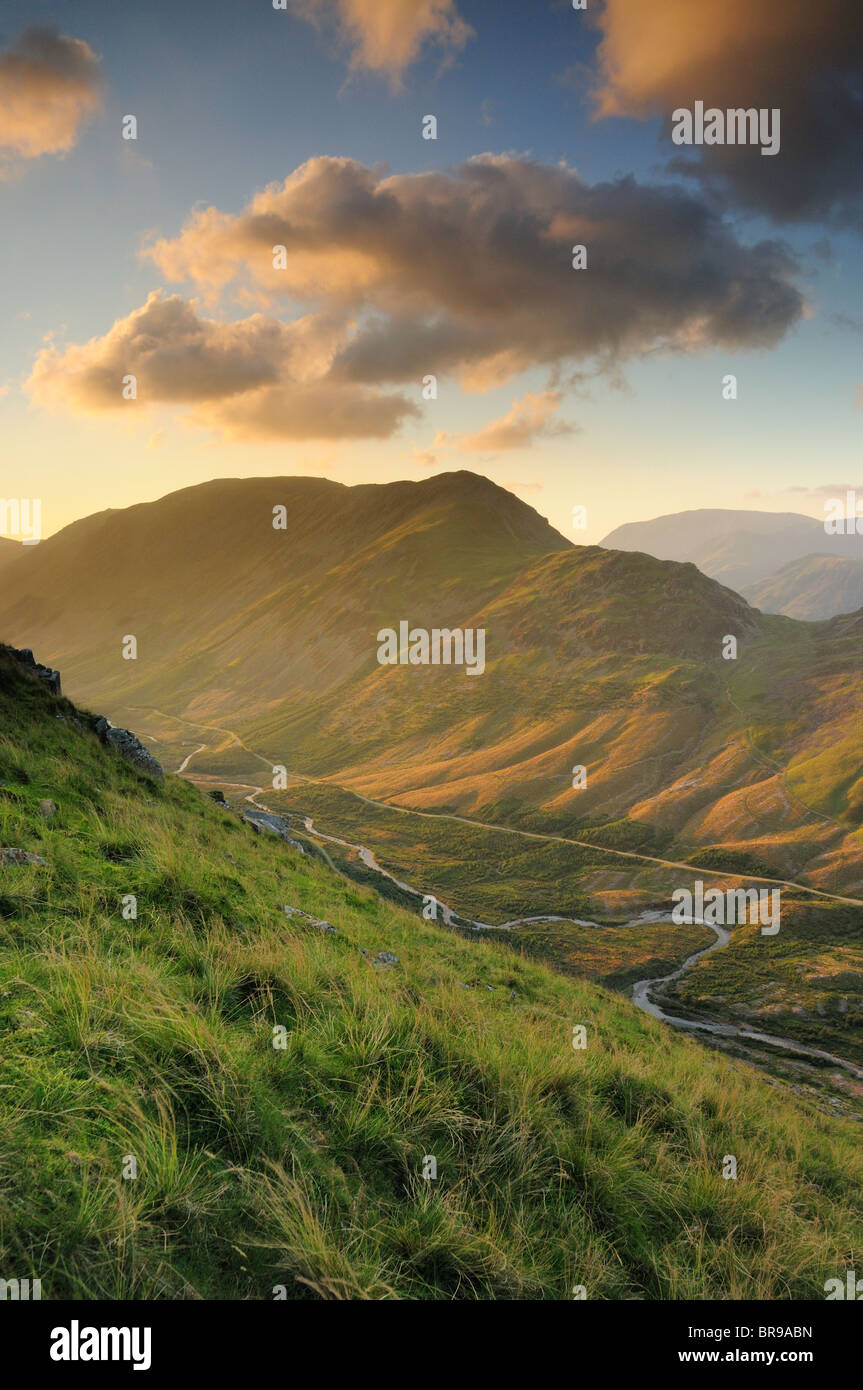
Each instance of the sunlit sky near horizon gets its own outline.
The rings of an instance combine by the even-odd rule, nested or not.
[[[0,497],[41,497],[45,535],[97,510],[129,506],[214,477],[315,474],[346,483],[385,482],[469,467],[516,493],[572,539],[595,542],[619,524],[695,507],[754,508],[822,516],[826,490],[856,486],[863,500],[863,222],[850,211],[792,210],[670,171],[659,110],[619,77],[615,89],[600,51],[602,6],[496,0],[393,0],[393,26],[382,53],[367,0],[296,0],[283,12],[263,0],[108,5],[104,0],[28,0],[27,7],[0,3],[0,176],[3,257],[0,329]],[[26,24],[89,46],[46,59],[70,106],[44,123],[33,149],[3,107],[20,70],[10,60]],[[302,227],[302,243],[290,244],[286,288],[260,269],[248,204],[270,186],[272,226]],[[578,273],[561,256],[559,296],[537,256],[580,240],[587,224],[593,264]],[[483,153],[508,182],[493,206],[458,168]],[[181,297],[176,316],[133,321],[147,342],[116,329],[156,293]],[[602,237],[615,242],[620,292],[601,289]],[[598,115],[597,88],[642,109],[645,114]],[[795,149],[771,159],[740,149],[768,185]],[[52,95],[34,79],[24,96],[39,116]],[[598,192],[571,206],[567,170]],[[139,399],[121,402],[125,366],[140,377]],[[728,105],[751,102],[751,74],[738,93],[729,82]],[[585,276],[585,307],[568,307],[577,275]],[[423,373],[438,375],[438,400],[422,399]],[[331,158],[364,166],[320,164],[281,187],[303,164]],[[725,231],[702,234],[696,203]],[[573,506],[587,507],[588,529],[572,532]],[[738,376],[738,400],[722,399],[725,374]],[[438,139],[422,139],[424,115],[437,116]],[[137,141],[120,136],[128,112],[138,119]],[[429,329],[425,367],[410,347]],[[428,33],[412,34],[418,12],[430,15]],[[689,221],[679,257],[674,245],[681,216]],[[635,0],[613,0],[608,11],[622,17]],[[439,173],[441,180],[419,186],[405,176]],[[636,193],[607,192],[632,174]],[[353,208],[361,209],[359,241],[352,246]],[[212,208],[219,216],[194,224],[195,211]],[[638,190],[676,189],[653,202]],[[326,19],[359,15],[352,29]],[[841,22],[846,0],[829,0]],[[39,39],[27,62],[43,61]]]

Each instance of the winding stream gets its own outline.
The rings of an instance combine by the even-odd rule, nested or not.
[[[859,1080],[863,1080],[863,1066],[790,1038],[764,1033],[751,1027],[689,1019],[671,1014],[653,1000],[652,991],[683,976],[703,957],[727,946],[732,938],[727,928],[690,917],[689,922],[709,926],[717,938],[712,944],[693,953],[676,969],[663,975],[638,981],[632,986],[631,997],[634,1004],[658,1020],[680,1029],[769,1045],[798,1056],[811,1058],[841,1068]],[[388,879],[402,891],[417,898],[431,897],[440,908],[443,924],[469,930],[486,932],[511,931],[522,925],[540,922],[570,922],[602,931],[608,929],[595,922],[553,914],[536,914],[513,920],[497,926],[470,919],[458,914],[435,895],[425,893],[402,881],[383,867],[368,848],[325,833],[315,828],[312,816],[303,816],[306,831],[317,839],[336,844],[357,854],[363,864],[374,872]],[[240,783],[224,783],[246,792],[245,800],[264,812],[269,809],[257,802],[257,797],[264,794],[264,788]],[[187,772],[188,764],[208,745],[202,744],[184,759],[178,771],[192,781],[205,783],[209,780]],[[668,914],[654,911],[642,913],[623,926],[639,926],[651,921],[668,920]],[[858,904],[858,900],[805,888],[809,892],[840,901]],[[263,762],[268,762],[247,748],[233,731],[217,730],[231,736],[240,746]],[[536,835],[525,832],[531,838],[554,840],[561,837]],[[197,725],[180,718],[189,727],[208,728],[217,726]],[[799,887],[789,881],[771,879],[766,881]],[[669,861],[655,860],[670,866],[690,869],[691,865],[671,865]],[[149,706],[152,711],[165,717],[161,711]],[[621,852],[626,857],[638,857]]]
[[[708,926],[715,934],[717,940],[687,957],[681,966],[666,974],[637,981],[632,987],[631,997],[635,1005],[655,1018],[677,1028],[770,1045],[800,1056],[816,1059],[842,1068],[859,1080],[863,1080],[863,1067],[821,1049],[812,1047],[790,1038],[765,1033],[750,1027],[688,1019],[669,1013],[651,998],[651,989],[669,983],[683,976],[702,958],[729,945],[732,935],[726,927],[704,922],[701,918],[685,918],[686,923]],[[403,891],[415,897],[433,896],[445,925],[465,927],[477,931],[511,931],[524,924],[540,922],[572,922],[577,925],[607,930],[595,922],[552,914],[541,914],[524,917],[496,926],[463,917],[434,895],[426,894],[401,880],[380,865],[370,849],[315,829],[312,816],[304,816],[303,821],[306,830],[313,836],[355,852],[368,868],[388,879]],[[623,925],[628,927],[670,919],[666,913],[652,911],[643,913]]]

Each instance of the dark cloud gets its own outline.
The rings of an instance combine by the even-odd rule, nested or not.
[[[673,111],[703,100],[706,107],[781,110],[781,149],[777,156],[763,157],[757,147],[702,146],[689,157],[675,159],[673,168],[692,174],[744,206],[783,222],[829,220],[863,229],[863,12],[857,0],[606,0],[597,20],[603,35],[599,50],[600,78],[596,93],[599,115],[663,116],[668,137]]]
[[[774,240],[747,247],[704,201],[675,187],[644,187],[631,178],[589,186],[571,170],[511,157],[483,156],[452,171],[388,177],[348,159],[316,158],[261,194],[236,218],[211,208],[195,213],[177,238],[159,241],[147,253],[168,277],[221,291],[232,281],[273,297],[312,304],[321,311],[354,315],[353,337],[333,359],[332,376],[357,381],[407,380],[432,371],[458,371],[467,386],[495,385],[529,366],[605,356],[611,362],[663,349],[689,351],[716,345],[728,349],[774,346],[802,314],[803,300],[793,281],[800,270],[787,249]],[[588,269],[572,269],[572,246],[587,246]],[[287,269],[273,270],[272,246],[285,246]]]

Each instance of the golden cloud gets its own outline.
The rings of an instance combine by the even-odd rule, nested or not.
[[[46,154],[63,154],[72,149],[86,120],[100,105],[100,70],[96,54],[85,42],[62,35],[54,29],[30,28],[9,48],[0,52],[0,152],[31,159]]]
[[[176,295],[166,298],[154,291],[143,306],[115,323],[104,336],[62,350],[49,343],[38,355],[26,387],[37,405],[91,414],[164,404],[192,407],[192,421],[236,439],[294,439],[381,438],[391,436],[405,417],[419,413],[416,406],[402,397],[375,392],[358,385],[328,379],[327,364],[345,331],[321,316],[286,323],[257,314],[239,322],[226,323],[200,317],[196,306]],[[134,407],[123,393],[129,377],[134,377]]]
[[[462,49],[474,32],[459,14],[453,0],[291,0],[294,12],[317,25],[334,18],[341,39],[351,51],[350,68],[388,75],[397,85],[405,69],[415,61],[426,44],[432,43],[452,54]]]
[[[552,390],[539,393],[529,393],[514,402],[509,412],[500,419],[489,423],[475,433],[461,437],[458,443],[459,450],[471,452],[496,452],[528,447],[538,438],[561,437],[575,432],[576,426],[556,418],[561,402],[561,394]]]
[[[773,240],[745,246],[712,207],[678,188],[641,186],[632,177],[590,186],[570,169],[488,154],[451,171],[387,177],[348,158],[314,158],[255,197],[237,217],[211,208],[194,213],[176,238],[159,240],[144,252],[171,281],[190,280],[205,292],[223,292],[230,284],[280,300],[309,304],[328,314],[355,316],[358,327],[332,363],[332,376],[368,382],[419,380],[426,372],[457,372],[470,389],[498,385],[529,366],[557,364],[566,359],[622,358],[663,349],[690,351],[713,345],[732,348],[773,346],[801,316],[804,302],[793,281],[799,270],[789,251]],[[573,244],[587,246],[588,269],[573,270]]]

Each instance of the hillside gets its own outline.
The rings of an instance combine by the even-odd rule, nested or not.
[[[441,622],[495,593],[532,558],[570,545],[540,517],[508,492],[473,474],[461,471],[414,483],[351,486],[310,478],[222,480],[183,490],[154,503],[100,513],[67,527],[25,556],[0,601],[0,630],[20,646],[35,643],[53,651],[70,688],[86,699],[108,700],[134,693],[140,702],[192,698],[232,710],[265,708],[270,698],[329,687],[365,663],[379,625],[410,612],[412,622]],[[138,662],[123,661],[120,641],[128,633],[138,638]],[[273,508],[286,508],[286,529],[274,529]]]
[[[0,571],[5,570],[10,563],[16,559],[22,552],[23,547],[17,542],[7,538],[0,536]]]
[[[863,684],[858,641],[836,638],[832,627],[764,615],[695,567],[631,552],[570,545],[530,508],[482,477],[460,472],[413,483],[348,488],[318,479],[260,479],[206,484],[121,513],[104,513],[68,528],[17,562],[0,604],[0,628],[11,640],[53,652],[70,694],[99,704],[115,722],[135,727],[174,768],[254,786],[278,765],[385,802],[599,840],[622,848],[652,845],[667,858],[688,861],[707,850],[833,892],[863,897]],[[378,665],[376,633],[403,620],[421,627],[485,628],[487,668],[478,680],[453,667]],[[278,500],[288,506],[288,531],[273,531],[271,510]],[[129,633],[138,637],[138,659],[123,660],[120,641]],[[739,640],[736,660],[722,659],[728,634]],[[572,768],[586,767],[587,786],[573,790]]]
[[[769,612],[809,619],[830,617],[860,606],[863,601],[852,581],[838,586],[831,592],[827,576],[807,605],[807,587],[801,571],[786,573],[789,567],[819,555],[831,558],[838,567],[841,561],[863,563],[863,535],[826,535],[823,523],[806,515],[702,508],[617,527],[601,543],[605,548],[644,552],[662,559],[695,563],[704,573],[739,592],[755,606]],[[796,603],[797,585],[802,582],[801,601]]]
[[[0,845],[38,856],[31,864],[0,854],[0,1015],[7,1039],[0,1065],[0,1140],[5,1178],[0,1195],[0,1241],[9,1268],[42,1279],[45,1298],[270,1298],[280,1284],[291,1298],[570,1299],[577,1284],[593,1299],[823,1298],[824,1279],[841,1275],[863,1240],[863,1163],[855,1124],[827,1116],[786,1090],[679,1037],[602,989],[560,978],[496,945],[460,939],[357,888],[314,859],[254,831],[184,782],[145,776],[96,741],[91,721],[0,650]],[[574,1022],[587,1025],[587,1049],[570,1046]],[[738,1158],[738,1180],[722,1180],[726,1154]],[[427,1155],[437,1158],[437,1181],[421,1176]],[[137,918],[122,915],[130,893],[137,898]],[[284,1027],[284,1051],[271,1045],[276,1026]]]
[[[863,607],[863,557],[859,560],[824,554],[810,554],[784,565],[763,580],[747,589],[746,596],[754,606],[771,613],[779,613],[806,621],[824,620],[839,614],[853,613]]]

